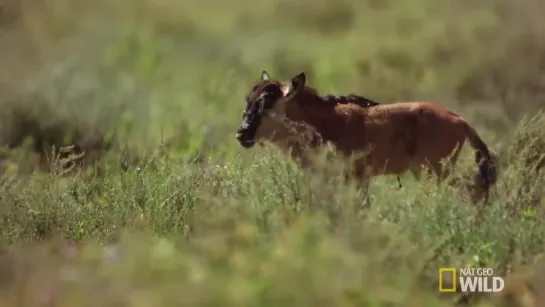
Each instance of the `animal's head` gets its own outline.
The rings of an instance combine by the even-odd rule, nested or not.
[[[243,147],[248,148],[252,147],[255,143],[261,139],[267,139],[271,140],[280,133],[286,129],[283,119],[286,115],[286,109],[287,103],[293,99],[305,86],[306,77],[303,72],[286,82],[272,80],[266,71],[262,71],[260,82],[253,86],[249,94],[246,98],[246,108],[243,114],[242,121],[237,131],[236,138]]]

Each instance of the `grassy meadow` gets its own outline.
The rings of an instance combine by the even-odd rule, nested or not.
[[[538,0],[445,0],[252,0],[129,0],[0,0],[0,306],[9,306],[413,306],[542,306],[545,302],[545,221],[545,112],[545,25],[545,2]],[[499,159],[500,173],[489,204],[483,208],[471,205],[462,189],[404,175],[400,189],[395,177],[378,177],[371,182],[371,209],[364,215],[356,214],[363,195],[355,183],[343,183],[344,161],[318,156],[319,172],[311,173],[300,168],[272,146],[243,150],[234,137],[245,107],[244,97],[265,68],[275,79],[289,79],[304,70],[310,84],[322,94],[359,94],[381,102],[426,100],[440,103],[460,113],[473,125]],[[438,292],[438,267],[492,267],[498,275],[507,276],[505,291],[499,295],[464,295]],[[455,175],[461,181],[478,171],[467,144]]]

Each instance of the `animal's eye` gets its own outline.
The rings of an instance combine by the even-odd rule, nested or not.
[[[262,90],[268,94],[266,95],[275,95],[279,90],[279,89],[278,85],[272,84],[271,84],[267,86]]]
[[[278,97],[279,96],[277,92],[274,88],[269,91],[265,91],[262,95],[262,99],[265,107],[269,107]]]

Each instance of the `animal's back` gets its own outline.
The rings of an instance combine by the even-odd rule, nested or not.
[[[367,108],[359,108],[349,105],[336,107],[336,111],[348,118],[344,133],[352,136],[348,143],[351,149],[363,149],[367,146],[371,146],[372,151],[367,158],[375,172],[399,173],[415,164],[423,164],[430,160],[434,161],[448,156],[457,145],[465,140],[466,130],[466,121],[457,114],[439,105],[427,102],[402,102],[398,103],[383,104]]]
[[[447,156],[452,153],[453,148],[459,144],[462,145],[465,140],[467,133],[467,123],[459,114],[440,105],[428,102],[415,102],[413,103],[407,103],[412,105],[411,114],[415,121],[415,126],[417,138],[416,152],[415,159],[422,163],[426,160],[435,160]]]

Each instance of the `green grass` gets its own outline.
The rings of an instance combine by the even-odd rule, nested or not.
[[[538,113],[544,102],[545,42],[540,32],[545,26],[543,4],[530,0],[512,4],[508,1],[356,0],[276,1],[116,1],[43,0],[31,3],[4,0],[0,6],[0,146],[0,249],[0,301],[3,306],[452,306],[459,295],[438,295],[438,267],[480,266],[493,268],[499,276],[522,272],[526,266],[540,275],[545,232],[543,163],[545,115]],[[343,182],[344,161],[320,160],[317,173],[306,172],[272,147],[243,150],[234,139],[249,89],[264,69],[277,79],[287,79],[304,70],[311,84],[322,93],[358,93],[382,102],[418,100],[434,101],[463,114],[498,155],[501,163],[500,176],[489,205],[483,210],[470,204],[464,190],[403,175],[401,190],[394,176],[376,178],[371,185],[372,209],[363,217],[358,211],[362,196],[356,184]],[[65,154],[48,162],[36,149],[51,149],[88,140],[93,135],[103,135],[105,141],[91,144],[86,168],[66,171]],[[456,176],[464,178],[477,172],[470,150],[465,150]],[[525,286],[509,282],[505,296],[522,297]],[[529,277],[524,281],[539,294],[545,289],[545,282]],[[488,298],[478,303],[490,306]]]

